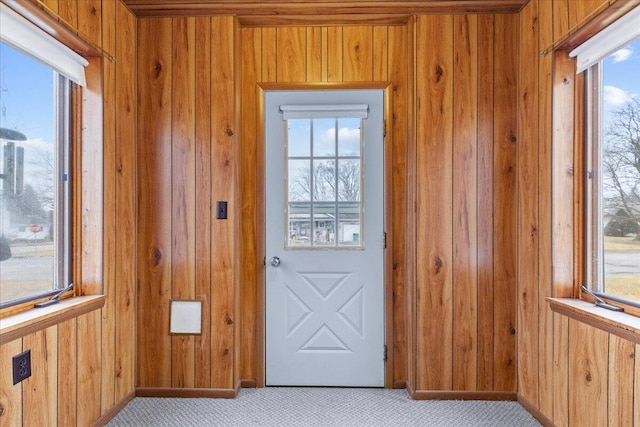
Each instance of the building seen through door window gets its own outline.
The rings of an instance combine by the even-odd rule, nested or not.
[[[625,302],[640,303],[640,38],[636,38],[616,48],[586,69],[586,94],[587,128],[585,191],[586,207],[586,255],[585,264],[586,281],[593,291]]]
[[[287,170],[287,246],[291,248],[362,248],[362,188],[363,164],[362,149],[363,139],[361,118],[307,118],[286,120]]]

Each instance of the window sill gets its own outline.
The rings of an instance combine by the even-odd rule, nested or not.
[[[68,298],[48,307],[36,308],[5,317],[0,319],[0,346],[16,339],[37,331],[60,323],[98,309],[103,307],[105,300],[104,295],[96,295],[92,296],[84,296]]]
[[[552,311],[621,337],[640,345],[640,318],[623,312],[615,312],[603,308],[597,307],[592,303],[584,300],[565,298],[547,298]]]

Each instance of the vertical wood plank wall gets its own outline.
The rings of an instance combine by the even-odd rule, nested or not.
[[[83,242],[82,291],[88,294],[103,292],[107,298],[102,310],[85,314],[0,346],[0,404],[4,410],[0,413],[0,424],[4,426],[34,425],[89,425],[134,395],[135,373],[136,215],[136,17],[119,1],[82,0],[62,1],[49,0],[47,5],[80,32],[81,36],[117,59],[92,60],[87,72],[88,88],[84,89],[84,102],[89,103],[84,115],[82,180],[83,184],[83,205],[82,238]],[[27,349],[31,349],[32,377],[14,386],[11,380],[11,357]]]
[[[518,73],[518,216],[517,221],[518,285],[517,289],[518,339],[518,394],[522,402],[538,411],[557,426],[608,425],[637,425],[640,415],[639,375],[640,345],[580,322],[552,312],[545,301],[546,296],[572,297],[575,273],[573,264],[574,236],[574,177],[568,172],[579,159],[574,159],[573,146],[574,135],[573,118],[578,113],[574,93],[581,80],[575,73],[575,66],[565,52],[538,54],[586,24],[594,15],[603,11],[612,3],[607,0],[581,1],[551,0],[531,0],[519,15],[520,27]]]
[[[410,345],[408,384],[415,392],[441,390],[497,392],[515,392],[516,349],[515,344],[515,203],[516,65],[517,15],[451,16],[417,16],[416,31],[416,158],[408,173],[416,181],[416,228],[406,232],[415,236],[415,282],[407,281],[416,330],[414,347]]]
[[[138,228],[137,371],[137,386],[141,388],[212,389],[234,389],[234,296],[235,209],[234,156],[235,145],[234,42],[235,21],[233,17],[138,19],[138,85],[139,89],[138,162]],[[203,301],[203,333],[198,336],[169,336],[170,300],[195,300]],[[228,201],[228,220],[216,220],[215,209],[216,201]]]

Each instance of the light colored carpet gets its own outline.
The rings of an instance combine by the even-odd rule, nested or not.
[[[344,427],[367,426],[435,426],[442,427],[487,426],[524,427],[541,425],[516,402],[488,401],[412,401],[404,390],[324,388],[271,388],[242,389],[236,399],[218,399],[134,398],[107,426],[236,426],[335,426]]]

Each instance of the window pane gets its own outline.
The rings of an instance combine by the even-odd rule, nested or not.
[[[53,70],[0,42],[0,55],[2,75],[2,85],[0,92],[0,104],[2,113],[0,117],[0,178],[0,263],[0,303],[52,290],[56,281],[54,266],[55,251],[54,238],[56,183],[56,150],[55,101],[55,75]]]
[[[339,166],[338,181],[338,199],[341,201],[360,201],[361,173],[361,164],[359,159],[339,159],[338,162]]]
[[[335,157],[335,147],[336,143],[335,134],[336,119],[313,119],[313,143],[314,157]]]
[[[288,131],[287,135],[288,157],[309,157],[311,145],[310,136],[310,119],[292,119],[287,121]]]
[[[294,203],[289,204],[288,215],[288,246],[297,247],[303,247],[310,246],[311,242],[310,238],[311,234],[310,209],[310,204],[305,204]]]
[[[310,190],[311,186],[310,159],[303,160],[288,160],[288,187],[289,201],[310,201],[311,194]]]
[[[340,204],[338,207],[338,226],[339,246],[357,246],[361,245],[362,230],[360,216],[361,216],[360,205],[361,204],[354,203],[350,204]]]
[[[601,164],[601,222],[602,226],[603,280],[601,287],[603,292],[640,302],[640,106],[640,81],[638,73],[640,69],[640,39],[615,52],[602,62],[602,121]]]
[[[336,165],[335,160],[313,160],[313,201],[336,201]]]
[[[357,118],[350,118],[346,119],[339,119],[338,124],[338,144],[339,156],[352,156],[359,157],[361,148],[361,135],[360,131],[361,119]]]
[[[313,246],[335,246],[335,220],[336,216],[335,211],[335,204],[324,204],[320,205],[316,204],[313,208],[314,226],[314,237]]]

